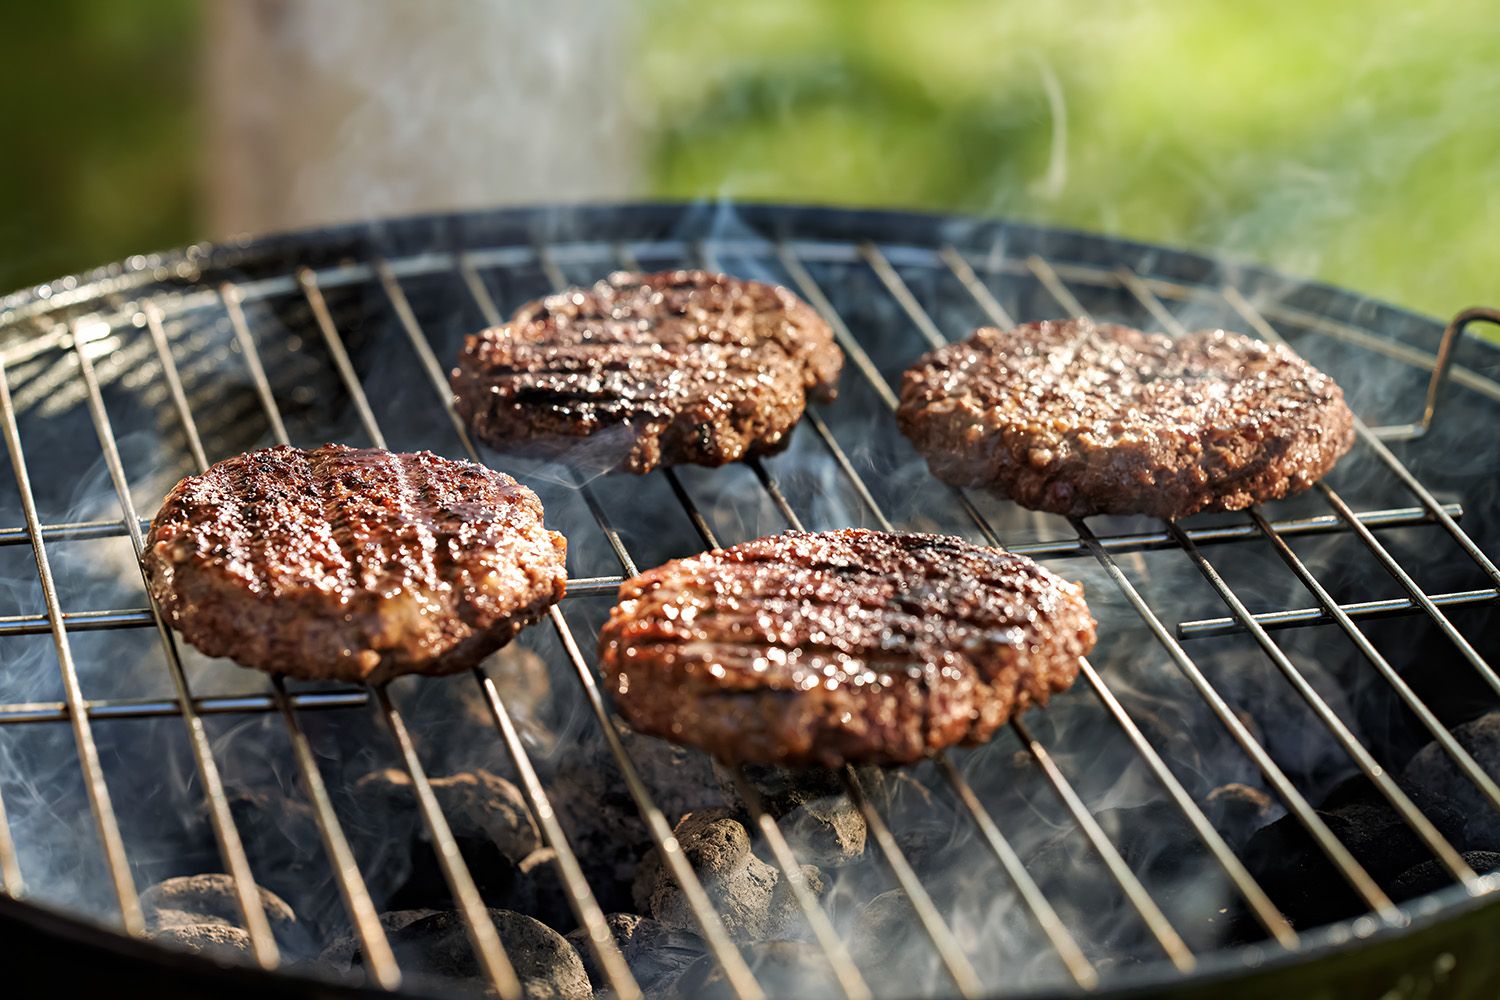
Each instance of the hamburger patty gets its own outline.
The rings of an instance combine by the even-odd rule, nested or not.
[[[529,444],[556,453],[591,439],[585,460],[590,466],[644,473],[659,465],[692,463],[714,466],[778,449],[804,412],[808,394],[830,400],[844,359],[829,329],[812,308],[782,287],[695,270],[651,274],[617,273],[587,290],[573,289],[523,305],[506,324],[468,337],[451,380],[457,407],[478,438],[497,449]]]
[[[787,532],[666,564],[625,582],[601,636],[601,671],[614,685],[617,706],[639,731],[706,750],[727,763],[837,766],[846,763],[905,764],[954,744],[983,742],[1010,717],[1070,686],[1096,633],[1080,587],[1062,580],[1028,559],[945,536],[850,529],[823,533]]]
[[[404,673],[448,674],[473,666],[532,622],[564,594],[566,541],[542,525],[543,509],[534,493],[505,474],[424,452],[409,454],[327,445],[310,451],[283,446],[232,457],[176,484],[152,523],[143,557],[149,588],[167,621],[191,644],[210,656],[228,656],[243,665],[304,678],[378,683]]]
[[[969,339],[924,354],[904,375],[897,421],[939,478],[957,486],[992,487],[1026,507],[1065,515],[1140,514],[1173,519],[1204,510],[1236,510],[1301,491],[1323,476],[1353,444],[1353,417],[1337,384],[1287,348],[1221,330],[1196,332],[1178,339],[1084,319],[1031,323],[1009,330],[982,328]]]

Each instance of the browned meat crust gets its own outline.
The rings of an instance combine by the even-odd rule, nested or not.
[[[778,449],[803,414],[808,394],[830,400],[844,359],[829,329],[812,308],[784,288],[702,271],[672,271],[653,274],[618,273],[587,290],[571,290],[523,305],[507,324],[468,337],[452,378],[456,406],[479,439],[496,448],[530,445],[552,453],[577,448],[588,438],[587,464],[644,474],[659,465],[692,463],[715,466]]]
[[[445,674],[468,668],[504,644],[564,595],[565,538],[542,527],[543,508],[534,493],[502,473],[426,453],[405,454],[329,445],[308,451],[283,446],[239,455],[182,481],[171,491],[150,527],[143,560],[150,589],[167,621],[207,655],[229,657],[243,665],[303,678],[379,682],[404,673]]]
[[[1075,319],[1024,325],[1011,330],[981,328],[968,341],[948,345],[922,356],[904,375],[898,421],[938,477],[958,486],[992,487],[1026,507],[1065,515],[1142,514],[1172,519],[1203,510],[1236,510],[1301,491],[1323,476],[1353,444],[1353,417],[1334,381],[1288,349],[1222,330],[1195,332],[1177,340],[1124,327]]]
[[[627,721],[643,732],[706,750],[725,762],[828,766],[912,762],[954,744],[983,742],[1010,717],[1070,686],[1096,633],[1080,587],[1062,580],[1028,559],[945,536],[850,529],[823,533],[787,532],[666,564],[625,582],[600,638],[601,668]]]

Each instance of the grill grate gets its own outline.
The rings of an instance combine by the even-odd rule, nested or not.
[[[932,247],[836,241],[722,239],[713,241],[540,242],[339,262],[235,282],[136,289],[10,311],[9,321],[64,351],[87,409],[119,508],[119,518],[42,523],[33,494],[11,374],[43,353],[35,337],[0,361],[0,415],[26,523],[0,529],[0,546],[31,545],[45,602],[44,612],[0,617],[0,636],[51,635],[63,675],[65,700],[0,704],[0,725],[69,722],[125,932],[144,933],[139,898],[92,730],[95,721],[176,716],[182,718],[219,852],[234,881],[257,963],[275,969],[281,960],[262,908],[202,717],[225,714],[279,713],[339,891],[375,984],[395,989],[402,978],[301,721],[304,712],[374,706],[386,724],[485,977],[502,998],[520,997],[521,984],[435,795],[405,719],[385,688],[330,687],[293,691],[277,676],[266,694],[195,696],[171,635],[151,607],[63,610],[49,567],[48,546],[68,540],[126,537],[138,555],[143,534],[93,346],[131,323],[147,329],[163,389],[195,468],[225,456],[209,454],[171,347],[192,309],[221,307],[250,376],[261,415],[277,443],[316,444],[295,438],[259,348],[275,327],[251,317],[273,299],[294,296],[311,321],[283,334],[318,338],[364,437],[384,447],[386,435],[326,291],[355,288],[381,295],[416,355],[431,407],[442,407],[465,453],[483,460],[450,405],[443,369],[402,282],[454,273],[488,323],[502,316],[484,272],[534,268],[555,288],[571,284],[567,269],[596,272],[665,260],[781,278],[813,304],[833,327],[855,378],[889,410],[897,405],[892,383],[808,265],[863,266],[927,345],[938,346],[969,331],[944,328],[901,272],[924,268],[957,283],[980,313],[1001,326],[1014,321],[988,283],[1003,275],[1032,279],[1047,298],[1035,310],[1087,315],[1073,287],[1122,295],[1169,333],[1183,328],[1164,300],[1182,308],[1226,305],[1265,340],[1281,339],[1271,319],[1431,372],[1422,419],[1383,428],[1358,427],[1359,445],[1408,494],[1413,505],[1357,510],[1326,483],[1317,492],[1332,513],[1276,517],[1258,508],[1234,523],[1103,533],[1075,518],[1068,536],[1008,545],[1027,556],[1092,561],[1368,911],[1355,934],[1409,920],[1336,835],[1184,645],[1184,640],[1248,633],[1331,736],[1468,896],[1493,891],[1393,779],[1272,635],[1282,628],[1336,626],[1488,802],[1500,810],[1500,789],[1360,627],[1364,620],[1419,614],[1431,622],[1491,690],[1500,695],[1500,676],[1446,616],[1445,608],[1493,603],[1500,594],[1500,570],[1459,526],[1463,508],[1439,502],[1383,442],[1420,440],[1431,429],[1446,380],[1500,400],[1500,386],[1451,362],[1464,325],[1494,315],[1465,313],[1446,329],[1434,355],[1288,305],[1259,307],[1237,290],[1037,256],[994,256],[948,243]],[[737,996],[763,995],[622,741],[569,618],[558,606],[548,622],[657,849]],[[1190,828],[1266,934],[1268,948],[1294,952],[1307,946],[1194,799],[1099,668],[1083,663],[1083,681],[1179,817]],[[641,995],[498,688],[482,666],[472,674],[556,866],[570,905],[613,989],[621,998]],[[1202,959],[1143,883],[1042,739],[1020,718],[1011,731],[1166,962],[1185,974]],[[1098,987],[1102,971],[1067,926],[958,763],[945,753],[935,767],[1071,980],[1082,991]],[[176,697],[87,699],[78,680],[71,637],[93,630],[156,628]],[[965,942],[946,919],[855,770],[849,769],[843,782],[895,884],[905,890],[948,983],[965,997],[987,991]],[[742,773],[730,775],[844,994],[859,999],[873,992],[827,913],[806,884],[792,846]],[[1354,536],[1406,592],[1403,598],[1339,602],[1287,540],[1333,535]],[[1424,526],[1441,528],[1495,587],[1427,593],[1375,532]],[[1316,607],[1253,611],[1206,553],[1246,545],[1268,545],[1317,602]],[[1197,568],[1230,615],[1168,623],[1141,592],[1145,553],[1178,552]],[[838,435],[836,414],[809,406],[806,427],[865,517],[884,529],[893,522]],[[569,580],[567,600],[609,594],[638,564],[594,484],[577,479],[567,487],[577,492],[620,571]],[[688,475],[660,472],[704,546],[733,543],[698,504]],[[999,547],[1006,539],[984,497],[944,487],[978,536]],[[765,460],[745,464],[784,526],[802,527],[803,518]],[[0,876],[12,896],[26,888],[4,814],[0,810]]]

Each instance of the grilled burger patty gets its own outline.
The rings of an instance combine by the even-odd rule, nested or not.
[[[1236,510],[1303,490],[1325,474],[1353,444],[1353,417],[1337,384],[1287,348],[1221,330],[1197,332],[1178,339],[1084,319],[1031,323],[1009,330],[981,328],[967,341],[944,346],[920,358],[904,375],[898,421],[937,477],[959,486],[992,487],[1026,507],[1065,515],[1142,514],[1172,519],[1203,510]]]
[[[804,411],[808,395],[830,400],[844,359],[828,327],[812,308],[784,288],[696,270],[649,274],[617,273],[587,290],[569,290],[521,306],[508,323],[468,337],[451,380],[457,407],[478,438],[497,449],[527,444],[558,452],[589,438],[588,464],[645,474],[656,466],[690,463],[715,466],[779,448]]]
[[[848,763],[912,762],[953,744],[982,742],[1013,715],[1070,686],[1096,635],[1081,587],[1064,581],[1028,559],[945,536],[850,529],[823,533],[787,532],[666,564],[625,582],[600,638],[601,668],[627,721],[640,731],[706,750],[725,762],[833,766]]]
[[[143,559],[149,586],[167,621],[207,655],[229,657],[243,665],[304,678],[380,682],[405,673],[448,674],[470,667],[509,640],[564,595],[566,543],[562,535],[544,529],[542,505],[534,493],[505,474],[424,452],[409,454],[326,445],[312,451],[280,446],[233,457],[177,484],[152,522]]]

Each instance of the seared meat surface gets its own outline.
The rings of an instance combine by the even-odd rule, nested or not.
[[[809,395],[831,399],[843,359],[829,328],[810,307],[784,288],[702,271],[671,271],[653,274],[618,273],[590,288],[569,290],[523,305],[506,324],[468,337],[452,379],[457,408],[479,439],[496,448],[528,447],[554,453],[572,450],[571,457],[592,466],[644,474],[656,466],[690,463],[715,466],[779,449],[802,415]]]
[[[1023,325],[1009,331],[982,328],[966,341],[945,346],[920,358],[904,375],[898,421],[938,477],[956,486],[992,487],[1026,507],[1065,515],[1142,514],[1172,519],[1203,510],[1236,510],[1301,491],[1323,476],[1353,444],[1353,419],[1338,384],[1288,349],[1222,330],[1197,332],[1178,339],[1119,326],[1076,319]]]
[[[643,732],[706,750],[723,761],[834,767],[844,763],[902,763],[918,760],[953,744],[982,742],[1012,716],[1068,687],[1094,642],[1095,626],[1080,589],[1027,559],[946,536],[849,529],[822,533],[787,532],[666,564],[625,582],[600,638],[601,668],[627,721]]]
[[[168,622],[207,655],[230,657],[243,665],[303,678],[379,682],[404,673],[445,674],[468,668],[504,644],[564,595],[566,540],[542,526],[543,507],[533,492],[502,473],[426,453],[404,454],[327,444],[312,451],[280,446],[230,458],[177,484],[152,522],[143,559],[150,589]]]

